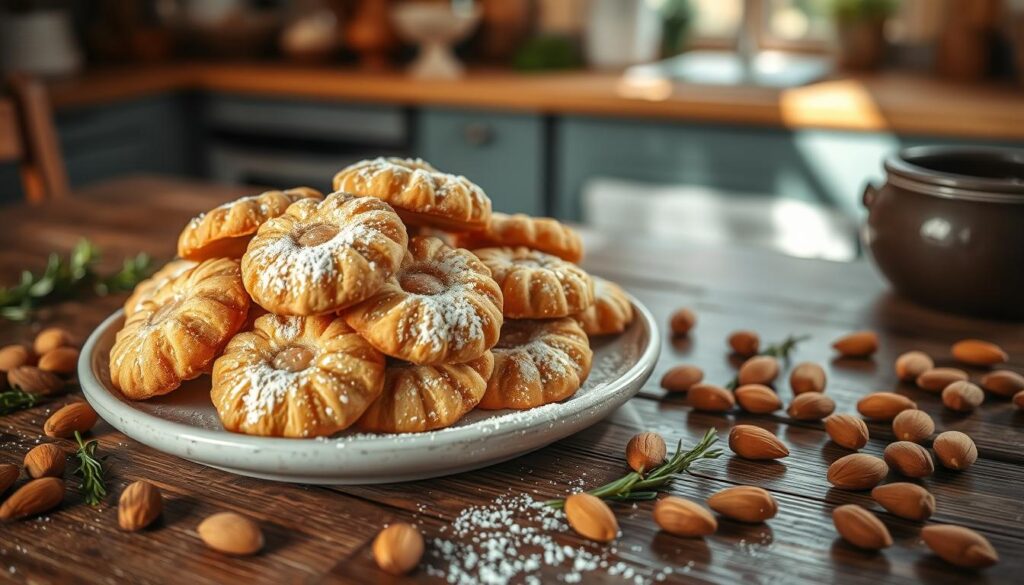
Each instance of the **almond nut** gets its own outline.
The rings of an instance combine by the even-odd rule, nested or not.
[[[69,375],[75,373],[79,356],[79,351],[73,347],[59,347],[41,356],[38,363],[38,367],[42,370],[64,375]]]
[[[760,340],[757,333],[749,330],[739,330],[730,334],[728,338],[728,343],[733,352],[740,356],[747,358],[757,355],[760,348]]]
[[[668,496],[657,501],[654,507],[653,516],[655,521],[661,529],[676,536],[691,537],[706,536],[714,533],[717,529],[717,520],[705,507],[695,502],[680,497]]]
[[[66,465],[66,453],[58,445],[51,443],[45,443],[35,447],[28,452],[24,459],[24,466],[29,476],[33,478],[50,477],[61,477]]]
[[[890,444],[884,449],[884,459],[887,464],[901,474],[908,477],[915,478],[925,477],[934,473],[934,464],[930,454],[924,447],[909,441],[898,441]]]
[[[18,367],[33,364],[33,355],[27,348],[21,345],[8,345],[0,349],[0,373],[6,373]]]
[[[42,330],[36,337],[33,344],[33,348],[36,355],[41,356],[59,347],[74,346],[70,332],[58,327],[52,327]]]
[[[55,394],[63,390],[65,383],[59,376],[51,372],[44,371],[34,366],[23,365],[13,369],[7,375],[9,384],[28,393],[46,396]]]
[[[693,386],[688,393],[688,402],[694,408],[701,411],[710,412],[725,412],[732,409],[735,404],[735,400],[731,392],[721,387],[709,384],[700,383]]]
[[[738,374],[738,385],[754,384],[771,385],[778,375],[780,370],[779,364],[777,359],[771,356],[760,355],[749,359],[741,365]]]
[[[859,400],[857,404],[857,409],[860,414],[869,419],[889,421],[896,417],[899,413],[905,410],[916,409],[917,405],[914,401],[902,395],[890,392],[877,392],[868,395]]]
[[[636,435],[629,440],[626,449],[626,457],[628,465],[635,471],[639,473],[652,470],[664,462],[667,452],[666,444],[664,440],[659,434],[651,432],[645,432]]]
[[[872,331],[858,331],[844,336],[836,340],[832,345],[835,350],[839,352],[842,357],[851,358],[865,358],[870,356],[876,352],[878,348],[878,339],[876,334]]]
[[[676,311],[670,318],[670,329],[675,336],[686,336],[696,323],[696,316],[690,309],[684,308]]]
[[[1008,355],[1002,348],[995,344],[986,341],[975,339],[966,339],[957,342],[952,346],[951,351],[954,358],[963,363],[978,366],[990,366],[1008,361]]]
[[[750,384],[741,386],[734,391],[735,399],[739,404],[742,409],[748,412],[758,414],[767,414],[779,410],[782,406],[781,400],[775,392],[767,386],[759,384]]]
[[[0,464],[0,495],[2,495],[17,479],[20,473],[18,467],[12,464]]]
[[[910,351],[900,355],[895,362],[895,372],[899,381],[909,382],[913,382],[923,373],[934,368],[934,363],[931,357],[921,351]]]
[[[568,523],[578,534],[590,540],[605,543],[613,540],[618,536],[619,528],[616,518],[606,503],[592,495],[584,493],[576,493],[566,499],[564,509]]]
[[[737,486],[724,489],[712,495],[707,501],[708,506],[718,513],[731,519],[749,523],[759,523],[774,517],[778,511],[777,503],[770,493],[761,488],[752,486]]]
[[[888,473],[888,465],[880,458],[868,454],[854,453],[843,457],[832,463],[828,469],[827,476],[828,481],[836,487],[851,490],[865,490],[873,488],[883,480]]]
[[[856,450],[865,446],[869,439],[869,429],[863,420],[853,415],[845,414],[834,414],[824,419],[825,430],[833,441],[844,448]]]
[[[987,374],[981,378],[981,387],[988,391],[1000,396],[1009,398],[1024,390],[1024,376],[1015,372],[1007,370],[999,370]]]
[[[951,525],[929,525],[921,529],[921,537],[928,547],[937,555],[949,563],[959,567],[970,568],[983,568],[996,564],[999,559],[996,551],[985,537],[974,531],[963,527]]]
[[[700,382],[703,378],[703,371],[698,367],[691,365],[676,366],[668,370],[661,379],[661,386],[666,390],[672,392],[687,392],[694,385]]]
[[[984,392],[976,385],[967,381],[958,381],[952,383],[943,390],[941,395],[943,404],[950,409],[959,412],[971,412],[984,401]]]
[[[42,513],[52,509],[62,502],[65,489],[63,480],[55,477],[45,477],[30,481],[14,492],[0,507],[0,520],[9,520],[18,519]]]
[[[844,540],[857,547],[869,550],[877,550],[891,546],[893,542],[890,533],[884,524],[871,512],[856,504],[848,504],[837,507],[833,512],[833,521],[837,531]]]
[[[899,482],[876,486],[871,493],[873,499],[889,512],[902,518],[918,521],[923,521],[930,517],[935,511],[935,498],[925,488],[919,485],[907,482]]]
[[[134,532],[142,529],[149,525],[162,513],[163,505],[161,493],[157,487],[148,482],[139,480],[129,485],[121,494],[118,506],[118,521],[122,530]]]
[[[782,458],[789,455],[789,450],[774,434],[760,427],[752,425],[736,425],[729,433],[729,448],[742,458],[754,460],[769,460]]]
[[[387,573],[398,576],[411,572],[419,563],[424,551],[424,541],[419,531],[409,523],[399,522],[388,526],[379,533],[373,543],[372,549],[374,558],[379,568]]]
[[[978,452],[974,441],[967,435],[958,431],[947,431],[938,435],[935,439],[932,446],[937,458],[944,467],[954,470],[963,470],[969,467],[977,460]]]
[[[792,419],[805,421],[820,420],[832,414],[835,408],[835,402],[825,394],[814,392],[807,392],[794,397],[789,406],[787,412]]]
[[[941,367],[929,370],[919,376],[916,381],[917,386],[922,389],[932,392],[939,393],[950,384],[956,381],[967,380],[969,375],[961,369]]]
[[[921,442],[931,436],[935,429],[934,423],[931,417],[926,412],[917,409],[903,410],[893,419],[892,428],[897,439],[905,441]]]
[[[206,545],[214,550],[225,554],[242,556],[256,553],[264,546],[264,539],[259,526],[249,519],[234,512],[220,512],[212,515],[203,520],[197,527],[197,532]]]
[[[808,392],[824,392],[826,385],[826,374],[823,368],[818,364],[811,362],[805,362],[797,365],[792,371],[790,377],[790,385],[794,394],[800,394]]]
[[[72,402],[53,413],[45,423],[43,429],[45,434],[50,437],[61,438],[68,438],[73,436],[76,431],[82,433],[88,431],[96,424],[98,417],[96,413],[88,403],[82,402]]]

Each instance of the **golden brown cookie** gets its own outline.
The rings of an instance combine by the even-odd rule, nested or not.
[[[381,198],[393,206],[408,224],[432,226],[451,231],[477,230],[486,227],[491,215],[491,202],[482,189],[464,177],[441,172],[420,159],[379,158],[357,162],[337,173],[333,180],[334,189]]]
[[[591,277],[579,267],[554,256],[523,247],[495,247],[479,249],[473,251],[491,271],[493,277],[500,285],[504,301],[503,314],[511,319],[544,318],[558,318],[581,313],[594,303],[594,286]]]
[[[491,214],[491,219],[487,227],[482,231],[459,233],[454,240],[457,246],[470,249],[507,246],[522,246],[556,256],[570,262],[577,263],[582,259],[583,253],[582,239],[576,231],[552,218],[542,217],[533,217],[523,214],[507,214],[496,212]]]
[[[190,220],[180,235],[178,241],[178,254],[181,258],[198,261],[216,257],[241,258],[249,242],[262,224],[270,219],[282,215],[291,204],[298,200],[308,198],[319,200],[324,196],[318,191],[305,186],[281,191],[269,191],[253,196],[246,196],[219,206]]]
[[[468,250],[450,248],[438,239],[430,237],[413,237],[401,267],[394,278],[372,297],[344,312],[345,321],[375,347],[387,355],[417,364],[462,363],[481,356],[498,341],[502,320],[502,295],[486,266]]]
[[[495,364],[487,389],[478,407],[484,409],[525,409],[563,400],[576,392],[589,375],[593,354],[586,335],[574,318],[564,318],[553,320],[512,320],[504,322],[500,341],[493,351]]]
[[[139,283],[124,304],[125,318],[129,317],[140,308],[144,301],[152,298],[158,290],[167,285],[176,277],[197,265],[197,262],[181,259],[174,259],[167,263],[150,277]]]
[[[257,303],[274,314],[309,316],[334,312],[351,306],[375,294],[400,266],[407,244],[406,230],[398,216],[388,204],[379,199],[335,192],[323,200],[303,199],[290,206],[285,214],[269,221],[260,228],[242,259],[242,271],[246,288]]]
[[[298,437],[329,436],[352,425],[382,392],[386,359],[356,334],[340,319],[329,316],[289,317],[268,314],[257,319],[251,332],[240,333],[231,340],[224,353],[214,364],[211,397],[225,428],[230,431],[263,436]]]
[[[634,309],[627,295],[617,284],[599,277],[592,276],[595,284],[595,302],[591,307],[575,316],[588,336],[595,336],[620,333],[631,323],[634,317]]]
[[[205,372],[246,320],[250,300],[242,284],[238,261],[229,259],[213,259],[205,261],[181,274],[162,287],[127,319],[123,328],[117,335],[110,354],[110,373],[112,384],[128,398],[138,400],[168,393],[177,388],[182,381],[194,378]]]

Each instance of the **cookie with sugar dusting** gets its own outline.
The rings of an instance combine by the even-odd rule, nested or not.
[[[507,214],[494,212],[486,229],[480,231],[460,233],[455,236],[455,245],[470,249],[501,246],[522,246],[559,257],[570,262],[578,263],[582,259],[583,253],[582,239],[576,231],[555,219],[546,217],[534,217],[523,214]]]
[[[267,314],[256,319],[253,330],[236,335],[214,364],[211,399],[226,430],[245,434],[282,437],[306,437],[329,436],[352,425],[382,393],[386,358],[368,344],[340,319],[332,316],[290,317]]]
[[[359,429],[372,432],[406,433],[431,431],[453,425],[478,404],[485,391],[494,366],[494,356],[488,351],[476,359],[459,364],[419,365],[390,359],[385,374],[384,389],[380,397],[373,403],[356,424]]]
[[[178,243],[178,254],[181,258],[198,261],[216,257],[241,258],[249,242],[262,224],[270,219],[282,215],[291,204],[301,199],[323,199],[323,194],[316,190],[305,186],[281,191],[268,191],[257,195],[244,197],[221,205],[190,220],[179,236]]]
[[[408,251],[394,279],[385,284],[377,294],[344,312],[345,321],[378,349],[388,355],[417,364],[461,363],[478,358],[497,343],[502,322],[502,293],[487,267],[468,250],[450,248],[435,237],[413,237],[410,242]]]
[[[589,274],[579,267],[560,258],[524,247],[494,247],[472,250],[491,271],[493,277],[501,288],[504,300],[503,313],[505,317],[515,319],[536,319],[559,318],[579,313],[590,307],[594,301],[594,284]]]
[[[274,314],[304,316],[331,313],[354,305],[375,294],[399,268],[407,245],[407,234],[403,223],[391,207],[383,200],[338,192],[331,194],[323,200],[303,199],[291,205],[285,214],[262,225],[242,258],[242,272],[246,288],[257,303]]]
[[[150,277],[140,282],[135,288],[124,304],[124,310],[126,318],[130,316],[140,309],[145,301],[154,297],[163,287],[168,286],[173,279],[188,270],[196,266],[197,262],[181,259],[174,259],[165,264]]]
[[[553,320],[507,320],[503,326],[500,340],[492,351],[494,355],[494,368],[485,393],[477,407],[484,409],[526,409],[564,400],[576,392],[590,373],[593,356],[587,336],[577,322],[572,317]]]
[[[112,384],[128,398],[138,400],[169,393],[174,390],[185,380],[193,379],[206,372],[231,338],[244,324],[251,301],[243,286],[238,261],[231,259],[211,259],[203,262],[176,276],[158,290],[128,317],[123,328],[118,333],[110,353],[110,375]]]
[[[334,189],[381,198],[394,206],[405,222],[414,225],[430,226],[452,231],[480,230],[487,226],[491,216],[491,202],[483,190],[465,177],[442,172],[420,159],[405,159],[391,157],[360,161],[338,172],[333,179]]]
[[[592,276],[595,284],[595,302],[591,307],[575,316],[588,336],[595,336],[621,333],[634,320],[634,309],[626,293],[615,283],[596,276]]]

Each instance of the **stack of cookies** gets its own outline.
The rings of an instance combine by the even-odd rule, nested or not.
[[[472,409],[527,409],[563,400],[575,393],[589,374],[592,356],[588,337],[622,332],[633,319],[633,308],[621,288],[590,275],[576,265],[583,255],[579,234],[553,219],[493,213],[485,191],[464,177],[445,173],[420,160],[381,158],[354,164],[334,176],[334,193],[326,196],[310,188],[273,191],[229,202],[191,220],[178,238],[178,258],[139,285],[125,304],[126,321],[110,354],[111,381],[127,398],[141,400],[173,392],[182,382],[212,372],[211,397],[226,430],[256,435],[294,437],[329,436],[347,428],[386,433],[427,431],[451,426]]]

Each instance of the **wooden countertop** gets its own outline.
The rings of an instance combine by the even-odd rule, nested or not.
[[[541,450],[493,467],[439,479],[380,486],[298,486],[237,476],[160,453],[128,438],[102,422],[91,431],[106,459],[110,497],[96,509],[83,503],[69,464],[64,504],[40,518],[0,524],[0,581],[32,583],[369,583],[442,582],[449,568],[436,537],[454,546],[481,547],[452,523],[470,506],[493,506],[496,498],[528,494],[539,501],[610,481],[625,472],[623,448],[632,435],[645,429],[662,433],[670,444],[692,445],[711,426],[724,438],[735,423],[755,424],[774,432],[792,453],[779,462],[741,460],[727,450],[720,459],[700,463],[671,486],[670,493],[702,502],[713,492],[735,485],[758,485],[770,491],[780,504],[777,517],[756,526],[720,518],[718,532],[705,538],[679,538],[659,531],[652,519],[652,502],[613,505],[623,533],[611,546],[586,543],[564,526],[531,526],[563,546],[588,551],[606,562],[581,573],[587,583],[655,582],[777,583],[942,584],[1018,582],[1024,550],[1024,453],[1020,448],[1024,415],[1008,401],[990,396],[973,414],[955,414],[943,408],[939,396],[897,382],[890,366],[901,352],[919,348],[949,366],[949,343],[964,337],[980,337],[1001,344],[1011,355],[1010,369],[1024,371],[1024,325],[978,321],[925,311],[891,296],[864,261],[848,264],[788,258],[764,251],[660,244],[587,233],[587,269],[618,281],[651,309],[660,324],[681,305],[695,309],[699,321],[688,339],[664,339],[658,367],[639,395],[608,420]],[[984,533],[999,552],[1001,563],[980,573],[955,569],[929,552],[919,538],[920,525],[881,511],[867,493],[833,489],[825,479],[827,465],[850,452],[829,441],[820,423],[795,421],[781,411],[771,415],[711,414],[691,410],[683,397],[666,395],[657,382],[667,369],[682,362],[700,365],[709,381],[726,381],[734,375],[736,363],[725,350],[728,332],[749,327],[771,342],[793,333],[813,336],[796,350],[793,361],[815,361],[828,371],[828,390],[839,412],[852,412],[863,394],[885,388],[908,396],[935,419],[938,431],[957,429],[975,438],[981,458],[964,473],[939,468],[919,482],[935,496],[938,508],[928,523],[953,523]],[[144,250],[165,261],[173,254],[177,231],[191,215],[240,194],[240,189],[149,178],[131,178],[95,186],[67,200],[38,207],[5,207],[5,228],[0,234],[0,282],[11,283],[23,268],[42,269],[51,250],[68,251],[81,236],[103,246],[108,267],[116,267],[122,256]],[[390,579],[375,568],[369,548],[383,525],[397,521],[415,522],[429,543],[420,569],[406,579]],[[198,539],[195,526],[209,514],[231,510],[248,516],[261,525],[268,545],[257,557],[232,558],[208,550]],[[125,300],[124,295],[65,302],[39,314],[36,323],[0,325],[0,345],[27,340],[44,325],[63,325],[82,338]],[[0,463],[19,464],[27,451],[42,441],[70,447],[70,441],[42,437],[41,428],[49,413],[71,396],[0,418]],[[830,517],[836,505],[857,503],[876,512],[892,533],[895,545],[879,553],[860,551],[838,539]],[[115,503],[125,485],[144,478],[163,490],[166,511],[156,525],[138,534],[118,530]],[[842,334],[862,327],[878,331],[882,348],[871,360],[837,360],[828,344]],[[573,574],[572,560],[539,562],[534,576],[542,583],[555,583]],[[889,423],[869,422],[871,440],[863,451],[877,456],[894,437]],[[784,403],[793,396],[784,380],[777,385]],[[893,472],[886,482],[905,481]]]
[[[785,90],[754,87],[705,86],[654,80],[633,83],[614,73],[577,72],[526,75],[503,71],[473,71],[464,79],[452,81],[412,80],[399,71],[376,73],[334,68],[314,68],[280,64],[182,64],[96,71],[52,84],[53,100],[58,108],[81,106],[175,90],[197,89],[276,97],[475,108],[542,113],[666,119],[797,128],[821,128],[862,131],[888,131],[905,134],[1024,140],[1024,88],[998,85],[959,85],[924,77],[899,74],[832,80]]]

